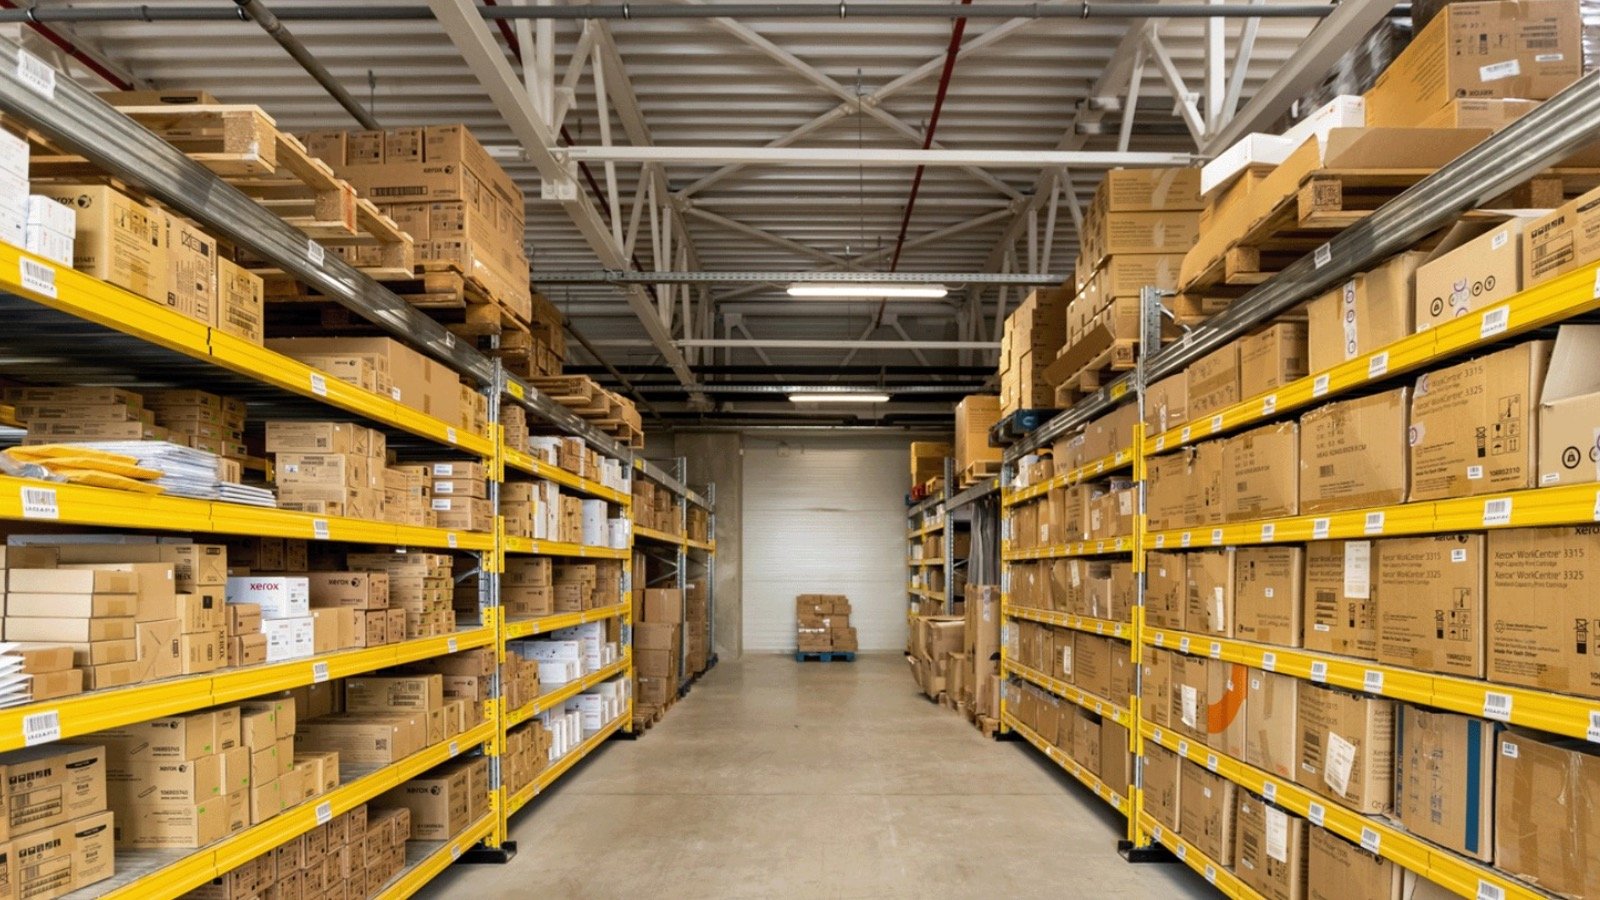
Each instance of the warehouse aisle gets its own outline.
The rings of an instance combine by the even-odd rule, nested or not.
[[[719,665],[654,729],[636,743],[614,743],[512,822],[521,853],[508,867],[454,867],[420,895],[429,898],[675,898],[1092,897],[1157,898],[1214,896],[1200,878],[1181,865],[1129,866],[1113,850],[1123,820],[1025,744],[987,741],[963,720],[916,694],[902,656],[864,653],[854,664],[796,663],[789,657],[755,656]]]

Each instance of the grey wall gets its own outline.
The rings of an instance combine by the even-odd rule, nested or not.
[[[743,438],[732,433],[679,433],[674,436],[674,453],[687,459],[687,481],[697,489],[709,482],[715,484],[716,527],[714,537],[717,543],[713,589],[714,615],[714,651],[720,656],[736,658],[743,653],[742,550],[741,543],[743,492]],[[702,577],[698,569],[691,569],[690,577]]]

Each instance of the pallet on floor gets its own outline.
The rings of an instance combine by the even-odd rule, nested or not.
[[[794,655],[796,662],[812,661],[829,662],[838,661],[851,662],[855,661],[856,653],[852,651],[824,651],[820,652],[806,651],[796,651]]]

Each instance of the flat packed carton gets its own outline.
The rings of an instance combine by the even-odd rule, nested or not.
[[[1233,862],[1235,829],[1234,820],[1237,803],[1235,784],[1195,763],[1184,759],[1181,783],[1180,827],[1179,833],[1209,859],[1224,867],[1231,866]]]
[[[1600,589],[1600,526],[1490,530],[1487,536],[1488,574],[1486,633],[1488,637],[1487,678],[1491,681],[1600,698],[1600,652],[1591,629],[1581,628],[1595,618],[1594,598]]]
[[[1583,267],[1600,257],[1600,187],[1564,204],[1545,216],[1526,225],[1522,240],[1522,284],[1527,288]]]
[[[1482,223],[1460,224],[1451,230],[1444,241],[1416,271],[1414,315],[1418,332],[1437,326],[1475,310],[1485,309],[1518,293],[1522,287],[1522,234],[1530,218],[1514,217],[1485,228]]]
[[[1481,534],[1452,534],[1391,539],[1374,542],[1376,552],[1374,589],[1379,601],[1377,662],[1409,668],[1478,679],[1484,675],[1485,537]]]
[[[1245,790],[1238,790],[1237,795],[1235,846],[1236,850],[1235,871],[1241,880],[1269,900],[1301,900],[1305,893],[1306,871],[1306,821],[1274,806]]]
[[[1195,362],[1187,369],[1187,383],[1188,415],[1190,419],[1198,419],[1237,402],[1241,399],[1239,376],[1239,347],[1235,342]]]
[[[1292,516],[1298,513],[1299,489],[1298,466],[1284,464],[1299,457],[1299,428],[1297,423],[1285,422],[1261,427],[1227,439],[1223,447],[1222,505],[1224,521],[1231,521]]]
[[[1240,379],[1240,396],[1247,398],[1266,393],[1305,376],[1307,372],[1307,325],[1302,322],[1280,322],[1239,340]]]
[[[1492,861],[1495,753],[1500,727],[1494,722],[1407,705],[1400,707],[1396,738],[1395,817],[1413,834],[1484,862]]]
[[[1366,96],[1368,125],[1403,126],[1416,123],[1457,98],[1491,98],[1548,99],[1580,76],[1583,62],[1582,27],[1576,4],[1559,0],[1523,0],[1519,2],[1455,2],[1443,8],[1379,76]]]
[[[1494,818],[1494,857],[1497,867],[1561,896],[1600,897],[1600,868],[1593,863],[1592,836],[1600,832],[1600,806],[1593,801],[1600,793],[1600,760],[1584,742],[1519,731],[1503,732],[1496,757]]]
[[[1185,618],[1189,630],[1199,633],[1230,638],[1234,635],[1235,605],[1235,550],[1230,549],[1208,550],[1189,553],[1187,560],[1187,606]]]
[[[1233,625],[1232,635],[1241,639],[1291,647],[1299,646],[1301,641],[1304,573],[1304,550],[1299,547],[1241,547],[1234,552]]]
[[[1378,350],[1414,332],[1413,285],[1415,273],[1428,254],[1420,252],[1407,252],[1396,255],[1368,272],[1358,274],[1307,304],[1308,369],[1313,373],[1320,373],[1349,360]]]
[[[1486,356],[1419,376],[1413,389],[1410,421],[1410,500],[1432,500],[1530,488],[1536,486],[1536,410],[1552,346],[1551,341],[1531,341]]]
[[[1299,752],[1298,691],[1300,682],[1293,677],[1251,668],[1246,674],[1246,736],[1244,760],[1249,764],[1279,777],[1294,780],[1298,769]]]
[[[1402,869],[1391,860],[1377,856],[1321,827],[1311,825],[1307,849],[1307,870],[1308,900],[1399,900],[1402,883]]]
[[[1391,808],[1392,799],[1395,714],[1394,701],[1310,685],[1302,685],[1297,697],[1299,729],[1301,734],[1300,761],[1298,784],[1362,813],[1383,813]]]
[[[1409,391],[1403,388],[1374,395],[1327,404],[1309,411],[1300,417],[1299,470],[1299,509],[1302,515],[1388,505],[1404,502],[1407,486]]]
[[[1600,353],[1600,325],[1566,325],[1559,328],[1551,355],[1549,368],[1540,397],[1538,421],[1538,482],[1540,486],[1586,483],[1600,480],[1600,437],[1594,426],[1600,419],[1600,367],[1594,364]]]
[[[1174,833],[1180,831],[1181,802],[1181,775],[1184,769],[1184,759],[1166,747],[1154,742],[1146,742],[1144,755],[1142,759],[1145,810],[1159,823]]]
[[[163,212],[149,205],[132,199],[107,185],[38,183],[31,188],[38,194],[51,197],[74,208],[76,212],[73,268],[123,288],[153,301],[165,303],[169,278]]]

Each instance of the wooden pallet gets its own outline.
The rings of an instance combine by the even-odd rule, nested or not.
[[[813,661],[828,662],[837,661],[854,662],[856,654],[854,651],[797,651],[794,655],[796,662]]]
[[[632,447],[643,447],[642,422],[636,409],[631,402],[604,388],[587,376],[530,377],[530,385],[598,428]]]
[[[363,257],[357,266],[374,278],[408,276],[416,259],[412,238],[368,200],[360,198],[352,185],[338,177],[327,164],[312,156],[296,137],[279,129],[273,119],[258,106],[223,104],[125,106],[118,109],[326,248],[352,259]],[[34,177],[69,178],[101,176],[100,170],[82,158],[49,145],[29,160]]]
[[[1119,375],[1135,368],[1137,360],[1139,342],[1135,339],[1118,339],[1094,358],[1066,381],[1067,385],[1080,393],[1093,392]]]
[[[1000,465],[999,461],[984,461],[970,464],[961,471],[959,480],[961,488],[969,487],[985,479],[998,476]]]

